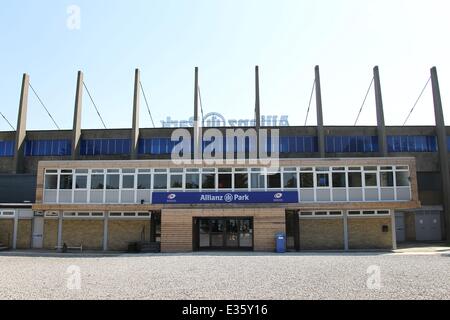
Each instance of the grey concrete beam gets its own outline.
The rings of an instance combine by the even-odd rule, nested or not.
[[[199,68],[197,67],[195,68],[194,91],[194,126],[193,130],[194,132],[194,160],[202,160],[202,133],[201,128],[203,119],[199,119],[201,114],[199,103]]]
[[[447,138],[440,90],[438,76],[436,67],[431,68],[431,77],[432,87],[434,106],[436,126],[436,130],[438,141],[440,167],[443,189],[443,201],[445,214],[446,235],[447,241],[450,241],[450,175],[448,161]]]
[[[23,75],[19,107],[18,118],[16,130],[15,144],[14,155],[14,164],[13,173],[24,173],[24,149],[26,137],[26,128],[27,118],[28,102],[29,84],[30,78],[28,74]]]
[[[82,107],[83,83],[83,73],[80,71],[78,71],[77,80],[77,84],[75,98],[75,102],[73,122],[72,141],[72,159],[78,159],[79,153],[81,134]]]
[[[261,119],[260,98],[260,93],[259,72],[259,66],[255,66],[255,127],[257,134],[257,142],[256,140],[257,148],[257,157],[260,158],[260,139]]]
[[[140,130],[139,125],[140,103],[140,91],[139,93],[140,85],[140,72],[138,68],[135,71],[134,93],[133,100],[133,113],[132,126],[132,130],[131,143],[132,141],[131,150],[131,159],[137,159],[138,155],[138,148],[139,132]]]
[[[323,117],[322,96],[321,92],[321,88],[320,71],[319,66],[315,66],[315,84],[316,100],[317,122],[317,128],[318,144],[319,154],[320,158],[326,158],[325,147],[325,135]]]
[[[378,132],[378,136],[379,152],[382,157],[386,157],[388,153],[387,150],[387,143],[385,122],[384,115],[383,103],[381,85],[379,70],[378,66],[375,66],[373,70],[374,76],[375,99],[376,103],[377,125]]]

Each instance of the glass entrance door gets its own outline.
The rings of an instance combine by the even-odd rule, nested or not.
[[[253,250],[253,218],[200,218],[196,220],[198,236],[198,250]]]

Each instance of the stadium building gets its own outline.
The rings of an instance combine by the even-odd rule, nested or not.
[[[230,128],[224,123],[213,128],[203,127],[198,96],[198,68],[195,74],[193,127],[187,122],[182,124],[200,150],[207,149],[209,141],[203,134],[208,128],[225,135],[229,129],[255,130],[256,143],[249,137],[244,138],[244,145],[232,147],[224,140],[220,150],[237,160],[239,154],[244,155],[247,161],[204,162],[203,156],[189,150],[190,164],[175,162],[171,154],[178,142],[170,138],[178,128],[168,127],[149,129],[139,128],[140,78],[139,69],[135,75],[132,129],[81,130],[83,74],[79,71],[76,90],[73,129],[53,131],[26,131],[26,120],[28,101],[29,76],[25,74],[23,79],[16,131],[0,133],[0,248],[60,250],[64,247],[103,251],[125,251],[137,245],[144,250],[160,250],[164,252],[185,252],[205,250],[238,250],[275,251],[275,234],[286,232],[288,250],[334,250],[395,249],[398,243],[420,241],[441,241],[450,239],[450,176],[449,172],[450,128],[445,127],[436,68],[431,69],[436,126],[417,126],[391,127],[385,126],[379,71],[374,67],[374,78],[377,126],[324,126],[323,122],[319,68],[315,67],[315,87],[318,125],[313,127],[269,126],[261,120],[259,101],[259,71],[256,67],[256,91],[255,120],[247,122],[249,126]],[[275,153],[278,157],[268,162],[261,158],[261,150],[268,154]],[[268,132],[270,136],[261,135],[262,131]]]

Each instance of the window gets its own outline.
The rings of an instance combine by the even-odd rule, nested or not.
[[[60,177],[60,189],[63,190],[71,190],[72,188],[73,179],[72,170],[62,170]]]
[[[345,172],[333,172],[332,175],[333,188],[345,188],[346,186],[346,181]]]
[[[311,173],[309,173],[301,172],[300,175],[300,188],[314,188],[314,180],[312,171]]]
[[[183,188],[183,169],[170,169],[170,188],[173,189],[179,189]]]
[[[365,153],[378,152],[378,138],[375,136],[326,136],[326,153],[354,153],[358,152]]]
[[[247,169],[235,169],[235,189],[248,189],[248,176]]]
[[[393,172],[382,172],[381,171],[380,176],[381,187],[393,187],[394,185],[393,176]]]
[[[71,140],[27,140],[25,143],[25,156],[67,156],[71,155]]]
[[[156,190],[166,190],[167,188],[167,171],[164,169],[155,169],[154,179],[153,184],[153,188]]]
[[[218,185],[219,189],[231,189],[232,187],[232,176],[231,169],[226,169],[220,168],[222,169],[219,169],[218,181]]]
[[[92,170],[91,181],[91,189],[94,190],[100,190],[104,189],[104,175],[103,170]]]
[[[251,169],[251,188],[254,189],[265,189],[265,177],[262,173],[262,170],[258,168],[253,168],[255,169]]]
[[[270,189],[280,189],[281,187],[281,176],[280,172],[268,172],[267,175],[267,187]]]
[[[111,190],[115,190],[119,189],[120,174],[118,169],[109,169],[107,170],[106,181],[106,189]]]
[[[80,155],[84,156],[103,155],[126,155],[130,154],[131,150],[131,139],[87,139],[85,140],[81,140],[80,145]]]
[[[186,172],[186,189],[191,190],[198,190],[200,187],[200,180],[199,169],[187,169]]]
[[[58,185],[58,176],[55,174],[46,174],[45,177],[45,189],[48,190],[56,190]]]
[[[348,179],[349,187],[352,188],[361,188],[362,186],[362,181],[361,174],[363,174],[359,171],[360,172],[348,172]]]
[[[170,154],[174,147],[177,142],[172,142],[170,138],[152,138],[148,139],[139,139],[138,146],[138,153],[142,155],[147,154],[159,155]]]
[[[297,174],[296,172],[284,172],[283,175],[283,187],[288,189],[291,188],[296,188],[298,187]]]
[[[14,156],[14,153],[15,141],[0,141],[0,157],[10,157]]]
[[[134,170],[123,170],[122,183],[122,188],[125,189],[134,189],[134,180],[135,182]]]
[[[150,190],[151,188],[151,170],[149,169],[140,169],[138,170],[137,183],[137,188],[140,190]]]
[[[216,188],[215,185],[216,178],[215,169],[203,169],[202,174],[202,189],[214,189]]]
[[[365,174],[364,172],[365,180],[365,186],[368,187],[376,187],[378,186],[377,179],[377,173],[370,173],[366,172]]]
[[[410,186],[409,177],[409,172],[405,171],[397,171],[396,174],[396,185],[399,187],[406,187]]]
[[[315,169],[317,170],[316,171],[317,187],[328,187],[330,186],[329,175],[327,171],[329,171],[329,168],[324,167],[320,167]]]
[[[437,143],[437,136],[387,136],[388,151],[391,152],[437,152],[438,148]]]

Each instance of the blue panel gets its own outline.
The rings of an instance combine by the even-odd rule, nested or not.
[[[307,153],[313,153],[314,146],[313,145],[313,139],[310,137],[304,137],[304,152]]]
[[[201,192],[181,192],[175,193],[157,192],[153,192],[152,197],[152,203],[155,204],[224,204],[228,203],[247,204],[270,203],[299,203],[298,192],[294,191],[295,192],[229,192],[231,193],[223,192],[213,192],[209,193]]]
[[[288,153],[290,152],[289,147],[289,138],[287,137],[281,137],[280,140],[280,153]]]
[[[326,139],[326,152],[329,153],[335,153],[334,141],[334,137],[332,136],[327,136]]]
[[[139,139],[138,142],[138,154],[140,155],[145,154],[145,140],[143,139]]]
[[[152,139],[151,142],[151,154],[158,155],[160,154],[160,143],[159,139]]]
[[[450,153],[450,136],[448,137],[447,138],[447,148]]]

